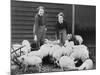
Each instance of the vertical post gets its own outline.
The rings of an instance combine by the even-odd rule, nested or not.
[[[74,38],[75,28],[75,5],[73,3],[72,8],[72,35]]]
[[[21,55],[21,47],[20,49],[20,57]]]

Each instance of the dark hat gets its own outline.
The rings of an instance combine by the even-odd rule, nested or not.
[[[63,12],[61,12],[56,16],[64,16]]]
[[[43,6],[39,6],[37,9],[37,10],[41,9],[45,9],[44,8]]]

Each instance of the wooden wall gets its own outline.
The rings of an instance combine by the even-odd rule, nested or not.
[[[72,30],[71,31],[72,25],[72,5],[68,4],[62,4],[46,3],[32,2],[16,1],[12,0],[14,1],[11,1],[11,41],[12,45],[14,43],[20,43],[25,39],[29,40],[31,43],[33,40],[32,30],[34,23],[34,19],[35,15],[37,12],[36,8],[39,6],[44,6],[46,8],[45,12],[46,10],[47,22],[47,27],[48,29],[46,33],[47,36],[45,37],[55,39],[55,24],[57,20],[57,14],[60,12],[64,12],[65,16],[65,22],[66,20],[69,24],[68,25],[70,34]],[[90,7],[92,6],[86,6],[78,5],[74,8],[76,9],[75,14],[75,34],[78,34],[82,36],[85,42],[85,44],[90,48],[88,49],[92,52],[92,56],[95,56],[96,54],[96,46],[95,48],[96,40],[96,30],[95,32],[96,24],[96,7],[94,6]],[[91,46],[88,46],[89,44]]]
[[[45,7],[46,17],[47,17],[46,19],[47,23],[46,21],[47,27],[48,29],[46,33],[46,37],[49,39],[55,39],[55,26],[57,19],[57,15],[59,12],[63,12],[65,16],[65,18],[64,16],[66,22],[68,22],[69,31],[67,32],[71,33],[72,25],[72,5],[70,4],[62,4],[50,3],[34,2],[30,2],[20,1],[12,0],[11,3],[11,32],[12,30],[11,35],[11,40],[12,38],[11,42],[14,43],[18,43],[22,42],[22,40],[26,39],[30,41],[31,43],[33,40],[32,30],[34,23],[34,19],[36,12],[37,14],[37,10],[36,8],[40,6],[44,6]],[[95,44],[96,36],[96,8],[95,6],[81,5],[75,5],[75,34],[78,34],[82,36],[86,44],[90,43]]]
[[[55,39],[55,26],[57,19],[57,14],[60,12],[64,12],[65,16],[66,16],[65,18],[71,27],[72,12],[71,14],[72,10],[72,5],[58,4],[42,3],[36,2],[32,2],[16,1],[12,1],[11,4],[11,32],[12,30],[11,35],[11,40],[12,38],[11,42],[14,43],[18,43],[22,42],[22,40],[26,39],[30,41],[31,43],[33,40],[32,30],[34,23],[34,19],[35,15],[37,12],[36,8],[39,6],[44,6],[46,10],[44,11],[46,11],[46,15],[47,19],[46,18],[47,23],[46,21],[47,27],[48,29],[46,33],[46,37],[50,39],[50,38]]]

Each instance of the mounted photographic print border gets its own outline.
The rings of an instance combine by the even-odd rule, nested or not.
[[[56,72],[71,71],[86,70],[90,69],[88,70],[96,69],[96,6],[87,5],[67,4],[54,3],[38,2],[32,2],[22,1],[12,0],[11,3],[11,74],[28,74],[39,73]],[[37,27],[37,32],[34,36],[34,26],[35,24],[38,25],[37,23],[41,23],[39,24],[42,25],[42,22],[41,21],[37,22],[36,15],[42,7],[42,10],[43,8],[46,15],[46,22],[44,19],[43,21],[47,23],[44,23],[46,26],[44,30],[46,30],[45,35],[45,40],[43,37],[43,41],[38,43],[35,38],[35,35],[37,36],[37,41],[39,37],[40,37],[39,41],[42,38],[43,34],[43,28],[40,27],[40,28]],[[60,35],[60,33],[65,34],[65,31],[60,31],[63,28],[59,27],[57,31],[56,25],[58,25],[57,22],[58,21],[59,23],[59,16],[58,16],[61,12],[63,13],[63,18],[66,23],[67,26],[66,31],[67,34],[66,37],[63,35]],[[67,39],[63,41],[62,41],[61,37],[65,37]],[[57,35],[59,30],[60,39],[60,41],[58,40],[59,36]],[[60,15],[61,17],[62,15],[62,14]],[[65,49],[65,52],[63,50]],[[49,50],[53,50],[54,51],[52,51]],[[52,52],[53,52],[55,53],[53,54]],[[36,59],[37,61],[37,62],[35,61]],[[60,51],[55,51],[58,50]],[[67,51],[68,49],[68,52],[66,52]],[[74,42],[74,46],[73,44]],[[58,46],[59,44],[59,48]],[[55,48],[54,50],[53,49],[54,48]]]

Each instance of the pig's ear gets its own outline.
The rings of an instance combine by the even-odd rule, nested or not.
[[[24,61],[24,58],[22,58],[22,61]]]
[[[86,70],[86,67],[84,67],[83,70]]]

